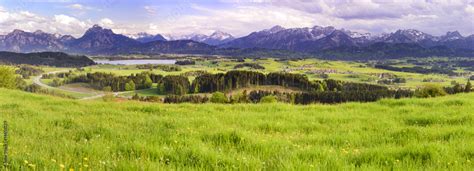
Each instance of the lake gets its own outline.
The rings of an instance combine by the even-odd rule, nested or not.
[[[151,64],[163,64],[168,65],[175,64],[176,60],[155,60],[141,59],[139,60],[96,60],[95,62],[99,64],[103,64],[120,65],[134,65]]]

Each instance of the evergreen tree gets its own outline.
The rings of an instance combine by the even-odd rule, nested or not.
[[[148,76],[146,76],[144,82],[145,89],[146,88],[151,88],[153,86],[153,82],[151,78]]]
[[[468,81],[465,87],[465,92],[471,92],[472,90],[472,85],[470,81],[468,79]]]

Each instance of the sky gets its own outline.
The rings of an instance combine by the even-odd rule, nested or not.
[[[449,31],[458,31],[465,36],[474,34],[474,0],[0,0],[0,34],[5,34],[15,29],[30,31],[40,30],[51,33],[68,34],[79,37],[95,23],[107,28],[111,28],[114,32],[124,34],[134,34],[140,32],[147,32],[152,34],[177,35],[183,35],[193,33],[210,34],[215,31],[219,30],[238,36],[244,36],[252,32],[270,28],[276,25],[280,25],[286,28],[321,26],[332,26],[365,33],[366,32],[377,34],[393,32],[399,29],[416,29],[437,36],[442,35]]]

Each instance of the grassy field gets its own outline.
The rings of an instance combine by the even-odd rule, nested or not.
[[[407,79],[407,83],[388,85],[394,87],[415,88],[426,83],[423,82],[424,79],[433,79],[443,81],[435,83],[444,86],[449,86],[453,80],[461,83],[465,82],[467,78],[459,77],[448,77],[447,75],[437,74],[424,74],[401,72],[392,71],[370,67],[368,67],[366,63],[345,61],[330,61],[315,59],[307,59],[295,61],[277,61],[274,59],[262,59],[256,60],[246,59],[246,63],[251,63],[258,64],[266,68],[263,70],[257,70],[264,73],[275,72],[281,72],[283,71],[293,73],[305,74],[312,80],[321,80],[321,79],[316,72],[328,72],[329,78],[334,79],[354,82],[377,83],[376,81],[381,79],[377,75],[384,73],[392,74],[402,78]],[[164,75],[178,75],[186,72],[199,70],[211,73],[220,73],[233,70],[235,65],[240,64],[241,63],[225,59],[218,60],[212,60],[198,61],[195,65],[181,66],[182,71],[172,72],[167,72],[156,69],[151,71],[151,72]],[[138,69],[134,66],[96,65],[98,66],[87,67],[85,72],[99,72],[114,73],[118,75],[129,75],[134,73],[138,73],[151,70],[144,70]],[[214,64],[213,65],[213,61],[218,63]],[[242,68],[246,70],[250,68]]]
[[[373,103],[350,103],[338,105],[321,105],[297,106],[286,104],[247,104],[229,105],[207,104],[200,105],[186,104],[167,104],[126,102],[77,101],[10,90],[0,89],[0,118],[9,122],[9,154],[10,164],[13,170],[55,170],[72,168],[76,170],[174,170],[192,169],[207,170],[213,169],[258,170],[262,169],[269,170],[281,169],[290,170],[470,170],[474,167],[474,94],[462,94],[432,99],[383,100]]]

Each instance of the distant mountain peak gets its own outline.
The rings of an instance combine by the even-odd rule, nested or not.
[[[19,29],[15,29],[10,33],[13,34],[25,33],[25,31]]]
[[[96,24],[94,25],[90,28],[87,30],[85,34],[98,33],[104,33],[113,34],[113,31],[111,29],[107,29],[100,26]]]
[[[208,37],[210,38],[220,40],[232,39],[234,38],[231,34],[218,30],[216,31]]]
[[[279,25],[275,25],[277,26],[273,26],[272,28],[264,30],[265,32],[272,33],[276,33],[281,31],[286,30],[285,28]]]
[[[40,34],[44,34],[46,33],[41,30],[37,30],[33,33],[39,35]]]
[[[163,36],[160,34],[158,34],[154,35],[149,33],[143,32],[139,32],[139,33],[128,35],[127,36],[138,41],[142,43],[146,43],[154,41],[166,41],[167,39]]]

